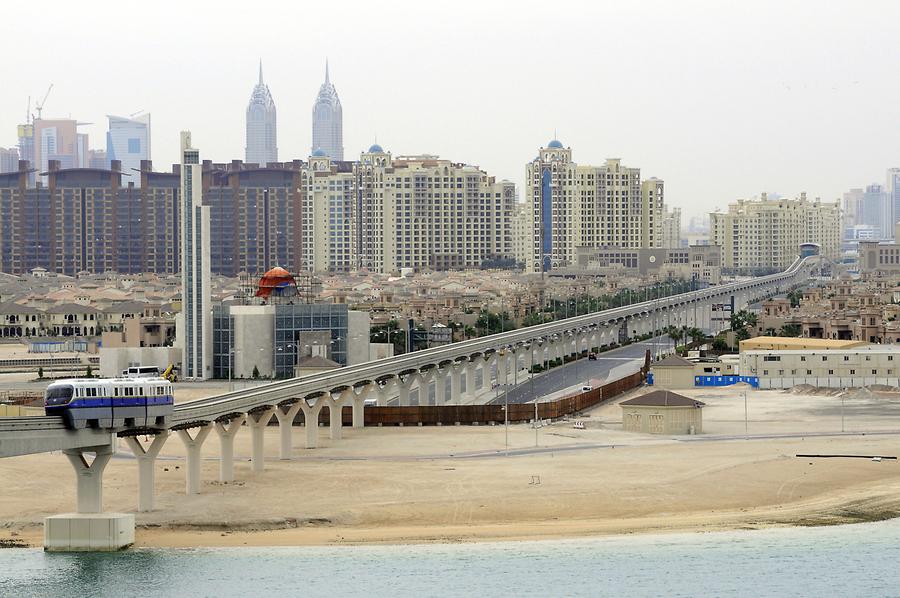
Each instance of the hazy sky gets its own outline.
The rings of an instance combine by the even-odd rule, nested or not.
[[[802,191],[831,201],[848,188],[883,181],[885,168],[900,165],[900,2],[747,2],[566,2],[562,1],[342,2],[83,2],[46,0],[40,3],[4,2],[0,33],[4,58],[0,96],[0,146],[15,145],[15,126],[25,119],[27,96],[39,97],[54,82],[43,116],[68,116],[96,124],[87,128],[93,148],[105,148],[105,115],[150,111],[153,119],[153,158],[156,168],[168,170],[177,157],[178,130],[190,129],[203,158],[224,161],[244,157],[244,111],[256,78],[259,58],[278,109],[279,159],[307,158],[311,141],[311,110],[327,58],[343,106],[345,157],[354,157],[377,136],[380,144],[395,154],[430,153],[480,166],[493,175],[523,184],[525,165],[556,131],[579,163],[598,164],[612,156],[666,181],[667,202],[694,216],[767,189],[792,197]]]

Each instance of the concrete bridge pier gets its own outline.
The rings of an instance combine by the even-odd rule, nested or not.
[[[252,412],[247,414],[247,422],[251,430],[252,450],[251,455],[252,471],[255,473],[260,473],[264,471],[264,433],[266,428],[277,410],[277,406],[272,406],[257,412]]]
[[[306,399],[302,399],[298,402],[304,415],[306,434],[306,439],[305,446],[307,449],[316,448],[318,443],[318,429],[319,415],[321,410],[324,405],[325,398],[322,394],[314,398],[311,406]]]
[[[69,460],[75,470],[77,482],[77,490],[76,509],[78,513],[87,514],[98,513],[102,512],[102,475],[113,453],[112,444],[84,449],[65,450],[64,453]],[[95,454],[93,461],[89,463],[84,456],[86,452]]]
[[[474,361],[465,362],[464,368],[465,380],[465,394],[470,401],[474,401],[477,395],[476,380],[477,363]]]
[[[374,381],[362,387],[358,393],[354,391],[351,397],[352,409],[352,427],[357,428],[362,428],[365,424],[365,402],[369,394],[378,391],[378,385]]]
[[[232,482],[234,478],[234,437],[246,419],[246,415],[242,414],[228,422],[215,422],[215,428],[220,440],[220,455],[219,482]]]
[[[343,407],[353,393],[353,387],[348,387],[340,392],[336,398],[330,393],[326,398],[329,409],[329,416],[330,438],[333,440],[340,440],[342,437],[342,413]]]
[[[508,361],[507,356],[504,354],[498,356],[496,367],[496,385],[502,385],[507,383],[508,377],[507,371]]]
[[[435,405],[444,405],[447,401],[447,394],[446,390],[448,373],[448,368],[439,366],[434,371],[434,375],[433,375],[435,387]]]
[[[279,423],[280,443],[280,449],[279,460],[292,460],[292,442],[293,422],[301,408],[300,401],[287,407],[283,410],[279,406],[274,413]]]
[[[461,403],[461,381],[462,369],[466,366],[463,362],[462,364],[453,364],[448,367],[450,379],[450,403],[458,405]]]
[[[134,543],[134,514],[102,513],[102,474],[112,455],[115,439],[110,435],[110,443],[97,446],[63,450],[76,472],[77,486],[76,513],[62,514],[45,518],[44,527],[44,548],[48,551],[114,551]],[[85,453],[93,453],[95,458],[89,463],[85,457]]]
[[[137,461],[139,474],[138,481],[138,512],[149,512],[154,509],[155,487],[155,461],[161,449],[169,437],[169,430],[161,430],[146,447],[136,436],[126,436],[125,440]]]
[[[201,452],[202,446],[213,427],[212,423],[201,426],[197,431],[196,436],[192,437],[188,429],[181,429],[177,431],[179,437],[185,445],[186,453],[186,495],[199,494],[200,490],[201,472]]]
[[[418,374],[410,374],[404,379],[400,379],[398,376],[398,402],[400,406],[410,406],[410,391],[413,385],[416,381],[418,377]]]

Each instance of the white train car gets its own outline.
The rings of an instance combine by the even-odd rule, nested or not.
[[[141,378],[81,379],[66,379],[53,382],[47,388],[44,401],[46,414],[62,416],[70,428],[112,428],[145,427],[154,428],[165,427],[174,407],[173,385],[168,380],[158,377]]]

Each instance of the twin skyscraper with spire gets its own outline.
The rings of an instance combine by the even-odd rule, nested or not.
[[[258,83],[253,90],[246,113],[246,138],[245,163],[255,163],[261,166],[278,161],[276,108],[271,93],[263,78],[262,63],[260,62]],[[312,120],[312,136],[311,155],[327,156],[334,160],[343,161],[342,107],[334,86],[331,82],[327,60],[325,70],[325,81],[321,86],[313,107]]]

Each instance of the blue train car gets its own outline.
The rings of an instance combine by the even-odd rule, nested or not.
[[[69,379],[56,381],[50,384],[45,393],[45,414],[63,417],[68,427],[76,429],[91,427],[99,428],[164,427],[173,410],[174,400],[172,383],[163,378],[142,378],[82,379]]]

